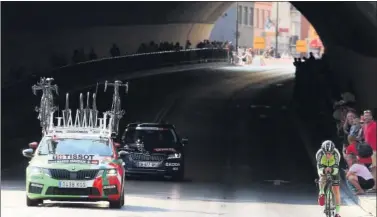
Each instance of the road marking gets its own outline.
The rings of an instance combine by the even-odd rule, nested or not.
[[[261,118],[262,119],[269,117],[266,115],[262,114],[258,116]]]
[[[272,185],[279,186],[282,184],[290,183],[290,181],[280,180],[263,180],[266,182],[271,182],[274,184]]]

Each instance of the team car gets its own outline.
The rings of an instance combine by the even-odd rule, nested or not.
[[[127,126],[122,137],[122,147],[119,152],[120,157],[123,159],[126,176],[145,175],[149,175],[167,177],[177,181],[182,181],[184,178],[184,173],[185,169],[184,164],[184,149],[188,142],[187,138],[180,139],[180,138],[176,132],[174,125],[162,123],[133,123],[127,125]]]
[[[26,169],[26,202],[27,206],[37,206],[46,200],[57,201],[109,201],[109,208],[121,208],[124,204],[124,197],[125,173],[123,165],[124,163],[117,152],[119,144],[115,142],[116,134],[112,130],[112,116],[105,112],[102,118],[98,118],[98,111],[94,108],[80,106],[77,110],[75,119],[72,118],[71,110],[66,105],[66,110],[62,110],[62,117],[54,117],[54,111],[50,111],[51,113],[50,122],[48,128],[42,131],[43,135],[40,142],[33,142],[29,144],[29,148],[22,151],[23,155],[30,159],[29,165]],[[79,98],[82,99],[82,93]]]

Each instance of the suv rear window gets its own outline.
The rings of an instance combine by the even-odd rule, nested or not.
[[[125,133],[124,141],[126,144],[135,143],[140,138],[143,142],[145,147],[148,148],[172,148],[176,146],[178,140],[176,134],[173,129],[166,128],[150,127],[140,127],[142,128],[136,127],[138,128],[128,128]]]

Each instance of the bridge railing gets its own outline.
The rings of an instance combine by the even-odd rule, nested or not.
[[[34,84],[39,77],[52,77],[59,81],[69,81],[58,85],[67,91],[74,86],[83,86],[95,83],[108,76],[113,77],[118,74],[136,73],[140,71],[165,67],[170,66],[185,65],[189,64],[215,62],[223,62],[227,61],[227,50],[218,48],[210,49],[204,48],[206,49],[195,49],[175,51],[170,51],[147,53],[137,54],[122,56],[106,58],[83,62],[53,69],[54,70],[48,72],[30,76],[25,79],[19,79],[11,84],[2,86],[3,92],[2,98],[11,101],[24,97],[25,92],[29,90],[30,85]]]
[[[129,73],[137,71],[159,68],[169,66],[200,63],[217,62],[223,62],[227,61],[227,50],[217,48],[211,49],[205,48],[203,49],[195,49],[175,51],[168,51],[148,53],[137,54],[100,59],[78,63],[54,69],[54,70],[48,75],[57,79],[66,79],[70,77],[76,81],[94,82],[99,77],[103,77],[109,75],[115,75],[121,73]]]

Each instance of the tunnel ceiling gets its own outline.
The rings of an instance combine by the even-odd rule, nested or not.
[[[83,26],[116,25],[136,25],[176,23],[213,23],[231,6],[232,2],[89,2],[2,2],[2,30],[17,29],[48,29],[68,27],[73,28],[78,28]],[[322,40],[326,46],[335,45],[343,46],[368,56],[377,56],[377,26],[368,20],[368,16],[362,13],[358,4],[372,4],[367,2],[292,2],[293,5],[306,16],[316,29]],[[374,8],[368,5],[363,8]]]

